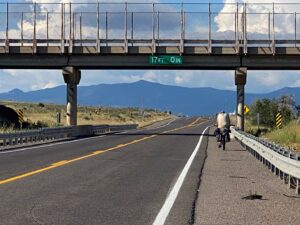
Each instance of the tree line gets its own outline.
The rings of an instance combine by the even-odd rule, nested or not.
[[[256,125],[257,123],[257,116],[258,112],[259,114],[260,125],[265,126],[270,128],[274,128],[275,126],[275,118],[277,113],[281,113],[283,120],[282,119],[283,125],[284,125],[295,119],[299,116],[300,110],[300,105],[296,105],[295,97],[290,95],[283,95],[279,97],[274,99],[267,99],[255,100],[251,105],[249,114],[247,116],[251,123],[251,124]]]

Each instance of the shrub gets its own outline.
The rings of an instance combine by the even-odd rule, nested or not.
[[[42,108],[44,108],[46,106],[42,103],[38,103],[38,106]]]

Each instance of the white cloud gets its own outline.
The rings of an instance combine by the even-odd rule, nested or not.
[[[276,90],[285,87],[300,87],[300,72],[296,71],[249,71],[247,86],[247,90],[251,92],[257,92],[264,93]]]
[[[176,84],[183,85],[181,84],[185,83],[185,81],[183,77],[181,76],[177,76],[179,75],[175,76],[175,80]]]
[[[256,81],[258,81],[259,84],[263,84],[264,86],[271,87],[277,85],[281,83],[283,79],[281,78],[285,78],[281,74],[274,72],[269,71],[265,72],[261,71],[262,72],[258,72],[253,75],[254,76]]]
[[[6,69],[4,70],[3,71],[3,72],[8,74],[14,77],[15,76],[17,75],[17,70],[13,69]]]
[[[253,4],[259,2],[256,0],[244,0],[240,2],[247,3],[247,12],[250,13],[247,17],[247,29],[248,33],[261,34],[268,34],[269,30],[269,11],[271,14],[271,25],[272,23],[272,15],[273,7],[272,3],[275,3],[275,13],[290,13],[281,15],[277,14],[275,17],[275,32],[278,36],[283,33],[288,34],[294,33],[294,12],[300,12],[300,4],[286,4],[276,5],[276,3],[283,3],[283,0],[264,0],[264,4]],[[228,14],[229,12],[232,13],[236,12],[237,6],[234,4],[226,4],[227,3],[234,3],[237,1],[231,0],[225,0],[225,4],[220,13],[216,16],[214,21],[216,22],[218,28],[218,32],[235,31],[235,20],[233,14]],[[242,3],[239,8],[239,31],[242,31],[242,18],[241,13],[244,12]],[[289,3],[299,3],[299,0],[290,0]],[[298,16],[298,21],[300,21],[299,18]]]
[[[64,83],[61,71],[53,70],[46,70],[48,71],[40,70],[15,70],[11,69],[9,70],[3,70],[3,72],[0,71],[0,76],[2,81],[5,85],[0,86],[0,92],[3,92],[8,91],[15,88],[19,88],[25,91],[28,91],[49,88],[54,87],[60,85]]]
[[[300,78],[294,81],[294,83],[289,87],[300,87]]]
[[[52,88],[58,86],[59,84],[57,81],[53,80],[47,83],[43,82],[39,84],[32,85],[32,89],[35,90],[43,89]]]

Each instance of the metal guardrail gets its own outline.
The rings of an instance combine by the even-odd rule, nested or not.
[[[230,129],[232,133],[239,142],[255,157],[259,160],[273,172],[277,176],[282,179],[284,183],[288,184],[290,188],[294,188],[297,194],[300,194],[300,155],[276,145],[260,139],[254,136],[244,132],[233,129]]]
[[[12,133],[4,133],[0,134],[0,151],[8,148],[14,146],[28,144],[34,144],[54,141],[55,140],[60,140],[68,138],[86,136],[90,136],[108,133],[111,132],[116,132],[135,129],[139,126],[136,123],[131,125],[112,125],[114,126],[107,125],[103,125],[93,126],[89,125],[85,126],[61,127],[55,128],[43,128],[38,130],[20,131]]]

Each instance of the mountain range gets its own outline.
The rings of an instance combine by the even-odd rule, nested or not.
[[[235,108],[236,96],[236,91],[220,90],[212,88],[191,88],[167,85],[145,81],[144,80],[132,83],[108,84],[103,84],[88,86],[78,86],[78,105],[84,105],[122,107],[137,107],[159,109],[164,111],[167,110],[177,114],[180,113],[186,115],[210,115],[222,110],[229,112],[233,112]],[[6,93],[0,93],[0,100],[6,100],[28,102],[39,102],[46,103],[65,104],[66,100],[66,86],[58,86],[56,87],[34,91],[24,92],[18,89],[12,90]],[[300,87],[293,88],[284,88],[270,93],[260,94],[246,93],[245,100],[247,104],[251,104],[255,99],[270,98],[275,98],[285,94],[293,95],[298,105],[300,105]]]

